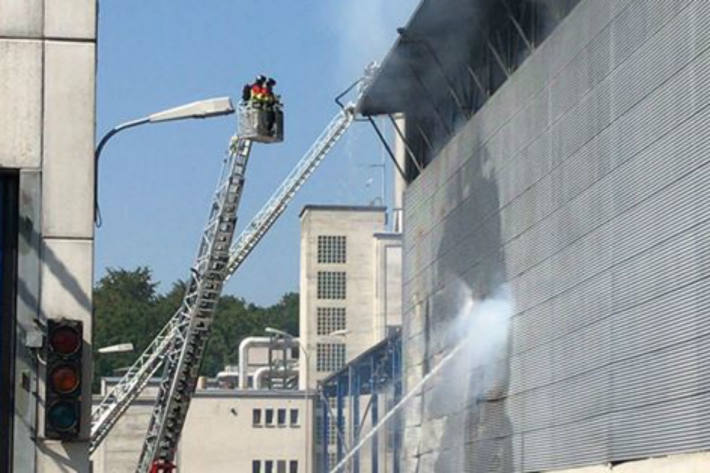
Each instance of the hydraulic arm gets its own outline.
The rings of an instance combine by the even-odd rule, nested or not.
[[[310,176],[331,149],[352,123],[355,111],[355,104],[347,104],[331,121],[322,133],[262,208],[245,228],[230,249],[225,279],[229,278],[238,268],[287,207],[295,194]],[[123,413],[137,397],[150,379],[156,372],[164,360],[174,337],[178,335],[180,326],[184,324],[181,307],[159,333],[119,381],[92,412],[92,422],[90,452],[94,452]]]
[[[204,230],[188,287],[179,312],[180,319],[169,343],[165,357],[162,376],[148,431],[140,457],[137,472],[147,473],[155,461],[162,463],[172,462],[197,379],[203,353],[207,343],[215,311],[227,273],[226,268],[229,256],[229,246],[233,238],[237,219],[237,211],[243,190],[245,173],[252,142],[248,139],[238,138],[226,161],[212,206],[207,226]]]

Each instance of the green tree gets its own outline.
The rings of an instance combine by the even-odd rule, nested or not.
[[[144,266],[131,271],[109,268],[106,275],[97,284],[94,291],[94,342],[95,378],[112,375],[116,369],[130,365],[135,357],[133,353],[98,355],[97,349],[104,346],[129,342],[134,344],[136,351],[140,352],[150,343],[156,327],[160,327],[166,318],[157,308],[159,297],[156,291],[157,284],[152,281],[151,271]]]
[[[137,352],[124,354],[98,355],[95,350],[95,389],[101,376],[109,376],[116,373],[118,369],[131,365],[138,354],[142,352],[180,306],[187,284],[183,281],[176,281],[166,294],[156,293],[157,283],[153,281],[150,269],[141,266],[134,270],[108,269],[106,274],[97,284],[94,290],[94,344],[96,348],[113,344],[130,342],[134,344]],[[286,293],[277,304],[264,308],[230,295],[223,296],[218,303],[212,328],[212,333],[203,360],[201,374],[213,377],[227,365],[238,364],[238,346],[242,339],[248,336],[261,336],[268,325],[298,336],[298,322],[299,299],[297,293]]]

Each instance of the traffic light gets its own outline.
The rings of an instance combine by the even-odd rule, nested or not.
[[[78,438],[80,429],[82,371],[83,323],[77,320],[60,319],[48,321],[46,360],[45,429],[45,438],[50,439],[73,440]]]

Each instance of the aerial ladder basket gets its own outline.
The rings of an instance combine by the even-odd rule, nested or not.
[[[241,138],[263,143],[273,143],[282,142],[284,133],[283,130],[284,125],[283,118],[283,108],[280,103],[270,104],[261,104],[250,101],[239,103],[238,110],[238,131],[237,135]]]

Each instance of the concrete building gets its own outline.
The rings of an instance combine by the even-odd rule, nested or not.
[[[386,214],[385,207],[360,206],[306,205],[301,213],[300,337],[305,350],[310,354],[308,361],[300,364],[300,387],[314,389],[319,381],[385,337],[389,328],[401,324],[400,298],[401,258],[401,238],[399,234],[385,233]]]
[[[358,206],[307,205],[301,213],[300,339],[310,355],[306,363],[300,364],[301,387],[317,388],[319,383],[384,339],[401,324],[401,233],[386,232],[386,209],[382,207]],[[351,404],[343,407],[343,421],[339,432],[336,422],[330,422],[325,433],[319,426],[314,444],[318,450],[327,441],[328,464],[334,467],[337,451],[338,439],[352,441],[355,421],[351,415],[357,413],[360,406],[365,413],[369,397],[363,397],[356,407]],[[321,471],[325,459],[317,457],[316,471]],[[317,427],[323,423],[321,415],[315,419]],[[370,471],[369,465],[363,465],[362,472]],[[334,410],[338,407],[333,404],[329,408]],[[341,332],[337,337],[332,334]]]
[[[192,401],[180,442],[176,458],[179,471],[208,471],[212,473],[244,472],[259,473],[305,473],[313,471],[313,446],[312,439],[313,394],[295,390],[285,391],[223,389],[209,385],[197,390]],[[144,440],[157,391],[156,379],[128,409],[92,457],[94,473],[134,473]],[[103,389],[109,388],[116,379],[105,379]],[[102,398],[97,395],[96,403]]]
[[[512,308],[504,339],[492,357],[470,359],[417,395],[405,413],[403,472],[691,472],[710,471],[710,402],[708,369],[710,242],[708,115],[710,100],[710,3],[702,1],[592,0],[544,1],[423,0],[383,65],[362,106],[364,114],[403,113],[409,150],[404,208],[403,344],[406,391],[415,386],[464,335],[482,345],[491,328],[476,333],[451,332],[462,306],[453,295],[464,285],[479,302],[507,288]]]
[[[2,243],[2,312],[0,320],[0,472],[88,472],[89,466],[86,441],[70,443],[44,439],[44,401],[43,368],[37,352],[41,346],[47,320],[65,317],[83,321],[84,352],[83,369],[83,406],[81,414],[81,439],[89,436],[91,368],[91,333],[93,250],[94,168],[93,155],[95,118],[96,0],[47,1],[41,0],[0,0],[0,186],[2,190],[0,236]]]

